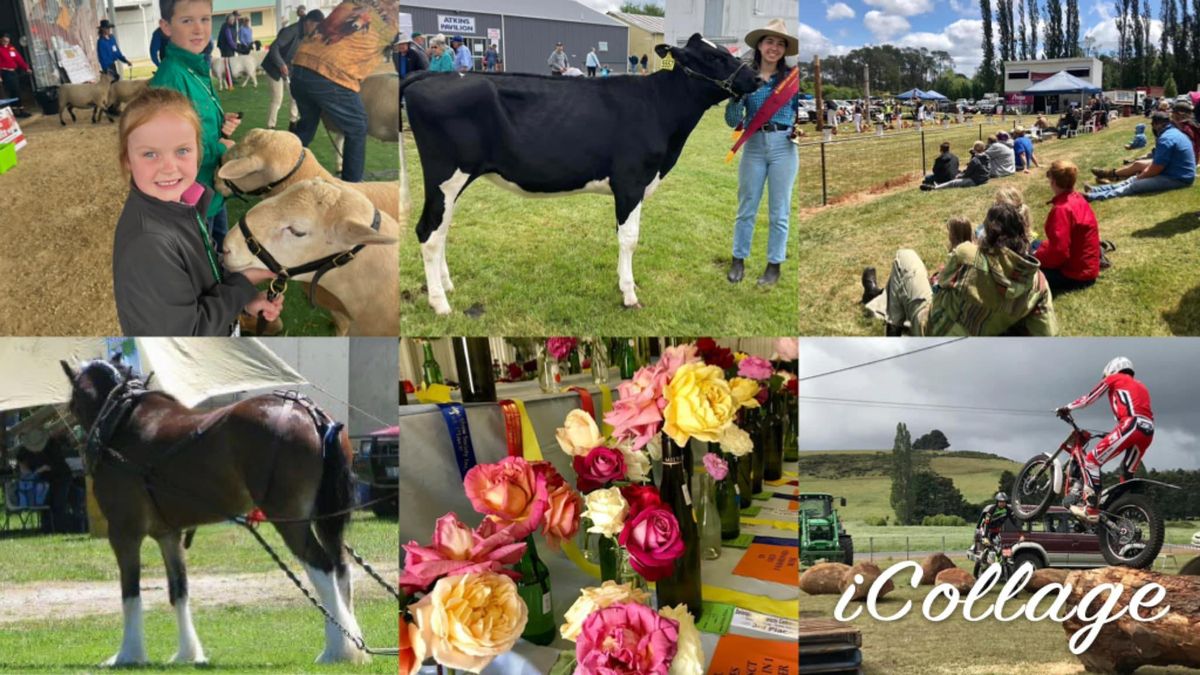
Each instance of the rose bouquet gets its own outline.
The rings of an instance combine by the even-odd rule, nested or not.
[[[692,617],[684,606],[666,607],[656,612],[646,604],[650,598],[643,590],[606,580],[600,587],[583,588],[580,596],[564,616],[565,622],[560,631],[563,638],[576,643],[576,675],[604,675],[618,673],[668,675],[702,675],[704,659],[699,634]]]
[[[467,472],[463,485],[474,509],[486,517],[475,530],[460,521],[454,512],[438,518],[430,545],[411,541],[403,546],[407,558],[399,581],[406,598],[401,603],[400,634],[400,673],[415,673],[427,657],[452,668],[479,673],[496,655],[509,651],[530,623],[531,612],[519,586],[548,579],[527,579],[531,572],[540,577],[546,568],[537,559],[532,535],[539,531],[553,549],[563,540],[576,535],[583,502],[548,462],[530,462],[511,456],[497,463],[477,465]]]

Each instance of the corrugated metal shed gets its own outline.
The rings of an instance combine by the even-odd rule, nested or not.
[[[402,9],[407,12],[409,8],[426,8],[452,12],[500,14],[516,17],[527,17],[610,26],[621,25],[612,18],[572,0],[402,0]]]
[[[34,79],[38,89],[59,85],[57,52],[61,49],[74,45],[79,46],[98,73],[98,62],[96,54],[97,30],[100,21],[106,14],[103,0],[75,0],[68,5],[46,0],[19,0],[28,31],[27,36],[26,55],[34,72]]]
[[[610,15],[615,17],[622,21],[653,34],[663,34],[665,29],[665,17],[661,17],[621,12],[611,12]]]

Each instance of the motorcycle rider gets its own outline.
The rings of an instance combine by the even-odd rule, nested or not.
[[[1138,464],[1153,441],[1154,419],[1150,396],[1145,386],[1134,377],[1133,363],[1127,358],[1119,356],[1110,361],[1103,370],[1103,379],[1087,394],[1055,411],[1062,418],[1072,411],[1089,405],[1107,392],[1111,409],[1117,421],[1116,427],[1085,455],[1083,471],[1083,502],[1070,506],[1071,513],[1081,520],[1095,524],[1099,518],[1100,471],[1103,465],[1120,454],[1135,453]]]
[[[1017,524],[1011,511],[1008,507],[1008,498],[1005,492],[1001,491],[995,494],[994,499],[995,503],[987,506],[982,511],[977,527],[977,537],[984,538],[989,541],[994,540],[1006,524]]]

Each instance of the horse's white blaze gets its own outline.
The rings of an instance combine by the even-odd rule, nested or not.
[[[305,563],[304,568],[318,595],[322,604],[338,622],[352,634],[362,638],[362,633],[353,614],[349,611],[343,601],[334,575],[323,572]],[[369,655],[360,650],[331,623],[325,620],[326,648],[315,662],[322,663],[344,662],[361,663],[369,661]]]
[[[543,192],[530,192],[523,189],[516,183],[506,180],[498,174],[486,174],[484,177],[494,184],[502,188],[525,197],[539,198],[565,196],[577,194],[593,194],[612,195],[611,181],[607,178],[588,182],[581,188],[569,191],[547,193]]]
[[[178,631],[178,651],[171,660],[172,663],[191,663],[195,664],[208,662],[193,625],[187,595],[177,599],[174,607],[176,615]]]
[[[443,280],[450,280],[445,255],[446,240],[453,213],[454,202],[465,187],[470,176],[462,171],[457,170],[450,178],[440,184],[439,188],[443,194],[444,210],[442,221],[422,246],[422,253],[428,292],[428,300],[435,313],[442,315],[449,314],[451,309],[446,298],[447,289],[452,289],[452,284],[445,284]]]
[[[143,621],[142,599],[138,596],[124,600],[122,605],[124,622],[122,643],[118,652],[102,665],[115,666],[146,663],[148,659],[146,654]]]

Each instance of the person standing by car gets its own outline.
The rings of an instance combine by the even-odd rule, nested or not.
[[[1098,522],[1099,513],[1098,502],[1101,485],[1101,467],[1115,457],[1132,453],[1134,467],[1139,464],[1153,441],[1154,419],[1150,396],[1145,385],[1135,378],[1132,362],[1127,357],[1119,356],[1112,359],[1102,370],[1103,378],[1090,392],[1070,403],[1057,409],[1055,413],[1064,418],[1073,410],[1084,408],[1106,394],[1118,425],[1084,456],[1082,503],[1072,504],[1070,510],[1078,519],[1091,523]]]

